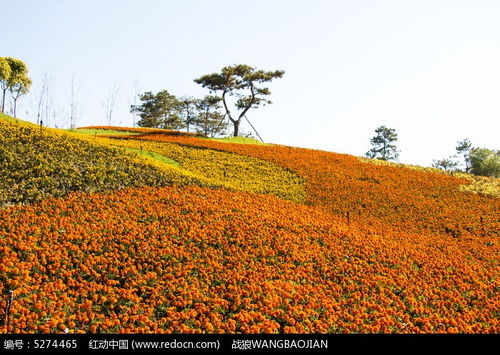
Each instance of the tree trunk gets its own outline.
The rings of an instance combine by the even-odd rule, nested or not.
[[[3,90],[2,103],[2,114],[4,113],[5,103],[5,101],[6,89]]]
[[[13,108],[13,116],[16,117],[17,117],[16,114],[17,103],[17,99],[12,100],[14,101]]]
[[[239,133],[239,126],[241,121],[239,120],[234,120],[232,121],[234,126],[233,137],[237,137]]]
[[[209,135],[209,123],[208,125],[209,117],[209,110],[208,105],[204,116],[205,120],[204,121],[204,132],[206,137],[210,136]]]

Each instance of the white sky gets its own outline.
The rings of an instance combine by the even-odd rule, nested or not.
[[[242,63],[266,70],[285,69],[284,78],[270,84],[272,105],[248,113],[249,117],[265,140],[269,142],[363,155],[370,147],[369,139],[380,124],[395,128],[399,134],[400,162],[425,165],[453,153],[457,141],[467,137],[476,145],[499,150],[500,114],[500,1],[490,0],[364,0],[325,1],[313,0],[236,0],[184,1],[120,0],[55,1],[45,0],[0,0],[2,23],[0,31],[0,56],[12,56],[23,60],[28,64],[34,83],[32,94],[23,100],[18,116],[34,120],[36,96],[45,72],[51,77],[50,86],[59,125],[68,125],[70,76],[80,77],[83,114],[78,125],[106,124],[103,102],[114,83],[119,87],[119,97],[113,120],[114,125],[133,125],[129,109],[136,85],[140,91],[165,89],[176,95],[202,96],[209,93],[192,81],[199,76],[220,70],[223,66]]]

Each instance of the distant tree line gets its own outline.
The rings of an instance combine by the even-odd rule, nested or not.
[[[185,129],[189,132],[194,132],[203,134],[209,137],[214,137],[225,132],[228,123],[223,120],[224,116],[221,111],[220,98],[215,96],[208,95],[203,98],[198,99],[191,97],[177,97],[165,90],[155,93],[148,91],[140,95],[139,94],[140,104],[131,106],[131,112],[139,114],[140,119],[137,124],[142,127],[162,128],[172,130],[178,130]]]
[[[131,112],[139,115],[138,125],[142,127],[150,127],[174,130],[186,129],[187,132],[195,132],[210,137],[222,135],[226,130],[230,122],[233,126],[233,137],[241,134],[240,125],[244,117],[257,134],[257,132],[246,116],[249,110],[273,103],[266,97],[271,94],[268,88],[261,85],[283,76],[284,70],[265,71],[243,64],[223,67],[220,72],[204,75],[194,80],[203,87],[209,89],[211,94],[199,99],[187,96],[177,97],[165,90],[155,93],[147,91],[139,95],[140,104],[131,106]],[[479,147],[474,147],[468,138],[457,143],[455,154],[433,162],[434,167],[447,171],[454,172],[458,171],[485,176],[500,177],[500,151]],[[8,57],[0,57],[1,112],[4,113],[7,93],[11,95],[13,116],[16,117],[17,103],[21,96],[28,93],[32,83],[28,75],[27,65],[19,59]],[[370,141],[372,147],[365,155],[370,158],[389,161],[398,159],[399,151],[396,145],[398,137],[395,129],[380,125],[375,131],[375,135]],[[109,124],[111,120],[117,90],[115,86],[106,105],[106,116]],[[74,110],[72,97],[71,114],[71,127],[74,128]],[[71,90],[73,98],[73,80]]]
[[[254,129],[246,115],[249,110],[273,103],[265,97],[270,95],[269,89],[260,85],[283,76],[284,71],[263,71],[247,65],[240,64],[232,66],[226,66],[218,73],[214,73],[202,76],[194,81],[204,87],[209,89],[211,94],[201,99],[190,97],[177,97],[166,90],[161,91],[155,94],[149,90],[139,96],[140,104],[131,106],[131,113],[137,113],[141,118],[137,124],[142,127],[151,127],[177,130],[186,128],[187,132],[195,131],[204,135],[213,137],[222,133],[226,130],[230,121],[233,126],[233,137],[241,134],[240,125],[244,117]],[[235,100],[233,105],[236,113],[231,111],[230,96]],[[225,121],[226,117],[229,122]]]
[[[12,100],[12,108],[13,116],[16,117],[17,104],[20,97],[28,92],[31,86],[32,82],[28,75],[28,69],[25,63],[19,59],[8,57],[0,57],[0,88],[2,92],[1,105],[1,112],[4,113],[5,109],[6,93],[10,92]]]
[[[456,144],[456,153],[446,158],[434,160],[433,166],[446,171],[458,171],[483,176],[500,177],[500,151],[489,149],[482,147],[474,147],[468,138],[466,138]]]
[[[434,160],[433,167],[452,172],[463,172],[481,176],[500,177],[500,151],[478,147],[474,147],[468,138],[458,142],[456,148],[456,153],[449,157],[438,160]],[[376,135],[370,140],[372,147],[366,154],[367,157],[377,159],[389,161],[398,159],[399,153],[396,144],[398,137],[395,129],[381,126],[375,130]]]

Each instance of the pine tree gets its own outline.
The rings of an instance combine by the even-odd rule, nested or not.
[[[379,126],[375,131],[376,135],[370,141],[373,147],[366,154],[367,157],[377,159],[388,161],[389,160],[397,160],[399,156],[398,150],[394,142],[398,141],[398,136],[395,129],[384,127],[386,126]]]

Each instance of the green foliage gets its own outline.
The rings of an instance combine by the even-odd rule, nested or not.
[[[13,109],[13,113],[14,117],[16,117],[17,105],[17,103],[20,97],[28,93],[32,83],[31,79],[27,77],[22,77],[20,78],[11,84],[13,85],[10,87],[11,94],[14,104]]]
[[[10,78],[12,70],[11,69],[8,61],[4,57],[0,57],[0,87],[2,90],[3,95],[2,96],[2,108],[1,112],[3,113],[4,111],[5,97],[5,93],[8,87],[9,78]]]
[[[224,116],[221,112],[221,98],[217,96],[207,95],[202,99],[197,101],[196,107],[197,111],[197,133],[203,134],[207,137],[211,137],[211,138],[224,133],[227,127],[227,122],[224,121]]]
[[[471,168],[470,161],[470,152],[472,148],[472,145],[468,137],[457,143],[457,147],[456,148],[457,154],[463,157],[465,168],[465,172],[469,172]]]
[[[491,150],[486,148],[473,147],[469,139],[465,138],[457,143],[457,147],[456,148],[457,154],[463,157],[464,165],[464,170],[459,169],[460,164],[456,155],[453,155],[448,158],[435,161],[433,166],[446,171],[461,171],[475,175],[481,176],[500,177],[500,151]]]
[[[8,61],[4,57],[0,57],[0,81],[6,85],[7,82],[11,74],[11,69]]]
[[[174,166],[175,167],[179,168],[180,166],[179,162],[176,161],[170,158],[155,152],[138,149],[130,148],[126,147],[125,150],[133,152],[141,156],[148,157],[155,160],[165,164]]]
[[[61,196],[73,191],[86,191],[90,192],[112,190],[148,185],[153,186],[166,186],[177,178],[147,163],[139,161],[136,154],[117,149],[97,145],[74,138],[68,133],[44,128],[43,130],[33,125],[20,123],[0,117],[0,186],[0,207],[14,203],[21,203],[37,201],[49,196]]]
[[[136,135],[140,133],[133,132],[121,131],[110,129],[98,129],[82,128],[79,128],[75,129],[70,129],[66,131],[87,135]]]
[[[186,128],[188,133],[190,132],[190,126],[197,124],[196,108],[198,100],[192,97],[181,97],[179,100],[179,109],[182,121]]]
[[[434,160],[434,163],[431,165],[435,168],[436,168],[447,171],[453,171],[457,169],[458,163],[455,156],[451,156],[451,157],[438,160]]]
[[[384,160],[386,161],[391,160],[397,160],[399,155],[397,147],[394,143],[398,140],[398,136],[395,129],[384,127],[386,126],[379,126],[375,131],[376,135],[370,141],[373,147],[365,154],[368,158]]]
[[[28,70],[27,65],[22,61],[18,59],[9,57],[5,58],[9,65],[11,69],[11,76],[10,74],[9,80],[10,84],[12,84],[17,80],[26,76],[27,76]]]
[[[174,95],[169,93],[166,89],[155,94],[150,91],[146,92],[138,97],[143,102],[139,105],[131,105],[131,112],[138,113],[141,119],[137,124],[141,127],[159,128],[177,130],[183,128],[184,125],[181,116],[182,104]]]
[[[270,71],[257,70],[253,67],[246,65],[240,64],[222,68],[221,72],[204,75],[194,80],[197,83],[208,89],[212,92],[221,92],[221,96],[227,116],[234,126],[233,136],[238,136],[241,120],[250,109],[272,103],[267,97],[271,94],[268,88],[257,86],[260,84],[271,81],[276,78],[281,78],[285,72],[280,70]],[[235,106],[238,111],[237,117],[232,115],[228,107],[227,96],[232,96],[236,98]]]
[[[268,145],[270,144],[263,143],[254,138],[242,137],[226,137],[224,138],[214,138],[213,140],[218,142],[227,143],[250,144],[253,145]]]
[[[2,90],[2,113],[4,113],[5,105],[5,99],[6,91],[10,89],[14,102],[14,117],[15,115],[17,101],[21,95],[27,94],[31,85],[31,79],[28,78],[28,69],[25,63],[17,58],[5,57],[0,59],[0,87]]]
[[[470,166],[470,172],[475,175],[484,176],[496,177],[500,177],[500,151],[497,151],[484,148],[478,148],[476,147],[471,149],[469,154]]]

